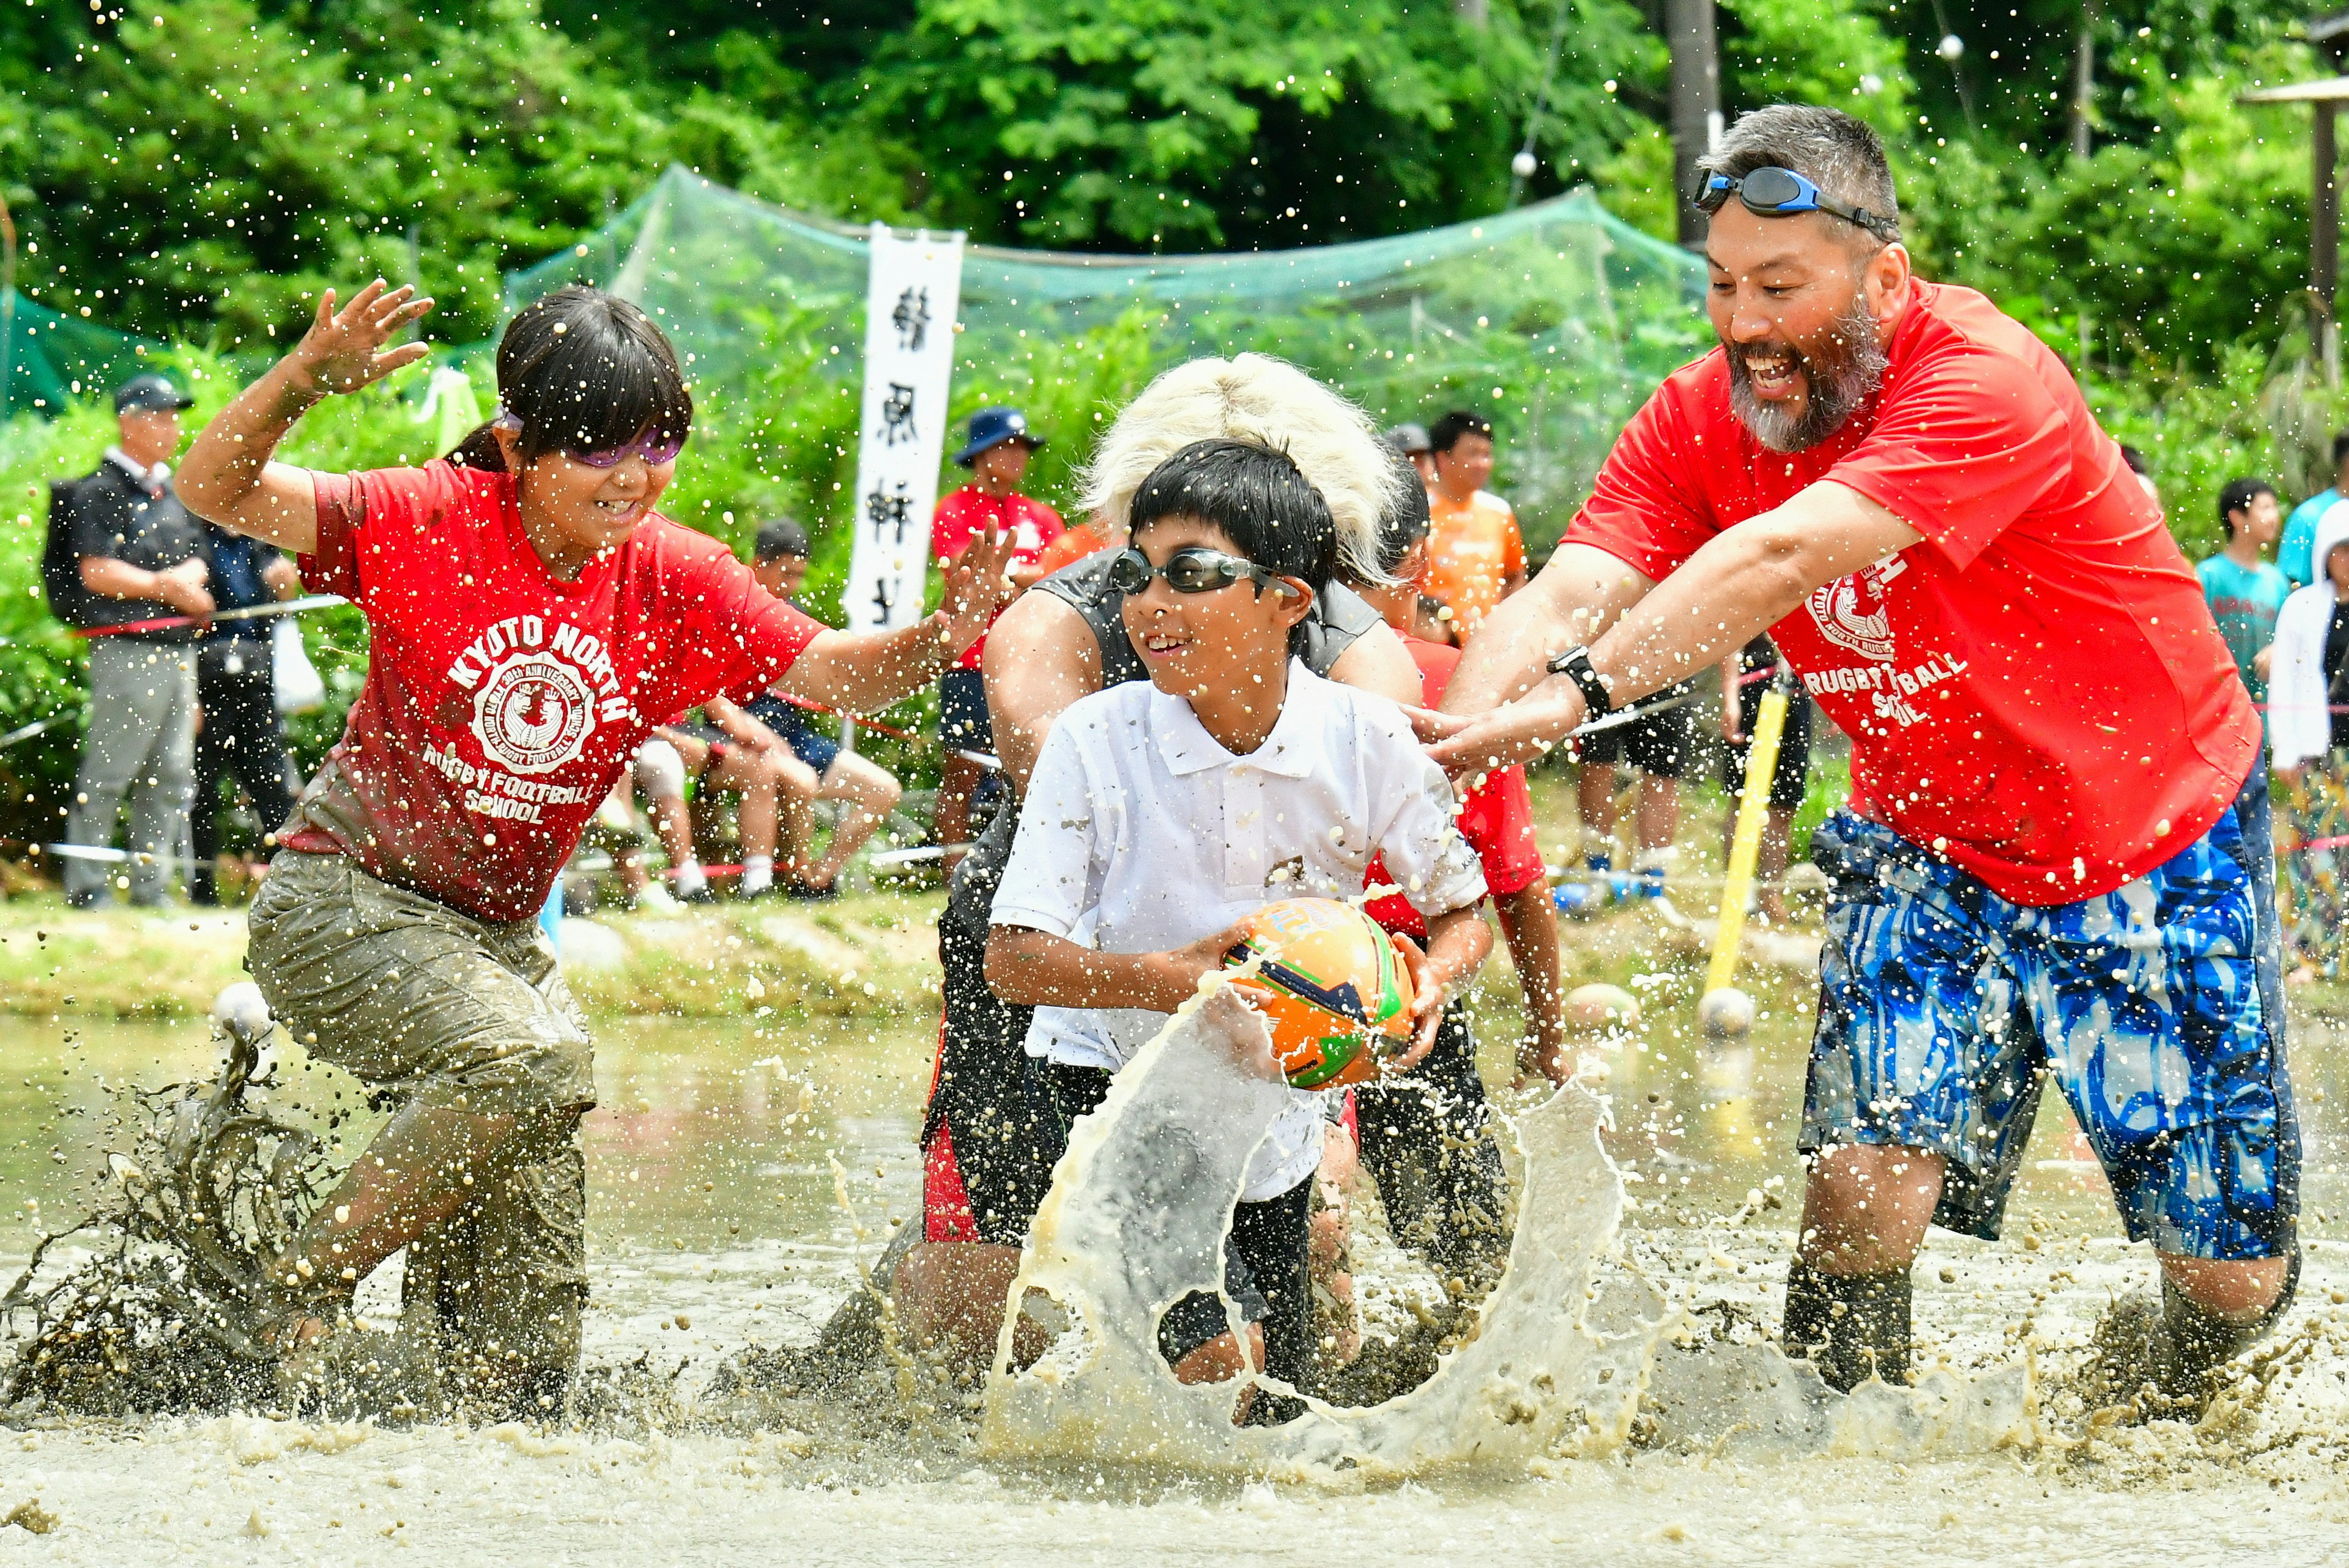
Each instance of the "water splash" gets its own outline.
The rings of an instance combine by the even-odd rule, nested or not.
[[[1241,1384],[1179,1386],[1155,1346],[1158,1315],[1188,1292],[1218,1288],[1226,1233],[1248,1156],[1285,1101],[1262,1021],[1221,985],[1189,1003],[1119,1076],[1101,1110],[1079,1122],[1041,1211],[1013,1299],[1040,1290],[1071,1315],[1073,1326],[1034,1367],[1013,1369],[1007,1330],[987,1392],[980,1444],[988,1454],[1304,1476],[1348,1470],[1403,1478],[1452,1468],[1515,1468],[1557,1457],[1597,1457],[1631,1445],[1767,1455],[1980,1453],[2042,1441],[2033,1370],[2027,1362],[1971,1377],[1939,1368],[1908,1389],[1872,1384],[1842,1397],[1768,1343],[1730,1344],[1672,1308],[1619,1254],[1621,1180],[1599,1144],[1605,1104],[1577,1082],[1504,1124],[1526,1172],[1508,1269],[1458,1345],[1422,1386],[1374,1408],[1351,1408],[1307,1398],[1305,1414],[1276,1428],[1233,1424]],[[1247,1381],[1294,1393],[1261,1375]]]

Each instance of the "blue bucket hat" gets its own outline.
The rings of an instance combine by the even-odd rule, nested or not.
[[[1043,444],[1042,438],[1031,434],[1023,414],[1016,408],[999,407],[979,410],[969,421],[968,444],[955,455],[953,461],[963,467],[971,467],[978,455],[1009,440],[1018,439],[1026,443],[1031,449]]]

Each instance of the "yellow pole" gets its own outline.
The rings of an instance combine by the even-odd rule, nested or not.
[[[1744,784],[1722,897],[1717,931],[1705,987],[1707,995],[1729,985],[1733,975],[1745,917],[1745,905],[1758,856],[1760,840],[1767,820],[1768,800],[1788,704],[1787,696],[1775,681],[1763,697],[1749,750]]]

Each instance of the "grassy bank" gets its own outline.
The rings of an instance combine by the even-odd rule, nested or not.
[[[862,895],[818,905],[770,903],[698,908],[671,915],[607,914],[565,923],[564,974],[585,1006],[595,1014],[743,1016],[764,1007],[778,1015],[885,1016],[933,1011],[936,1006],[936,919],[944,899],[934,893]],[[223,986],[244,977],[245,922],[242,911],[72,911],[54,894],[36,894],[0,903],[0,1014],[40,1017],[171,1019],[202,1016]]]

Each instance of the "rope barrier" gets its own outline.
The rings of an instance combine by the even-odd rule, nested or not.
[[[71,635],[84,639],[279,616],[315,609],[342,606],[349,601],[334,594],[317,594],[274,603],[217,612],[205,616],[176,615],[95,627],[67,627]]]

